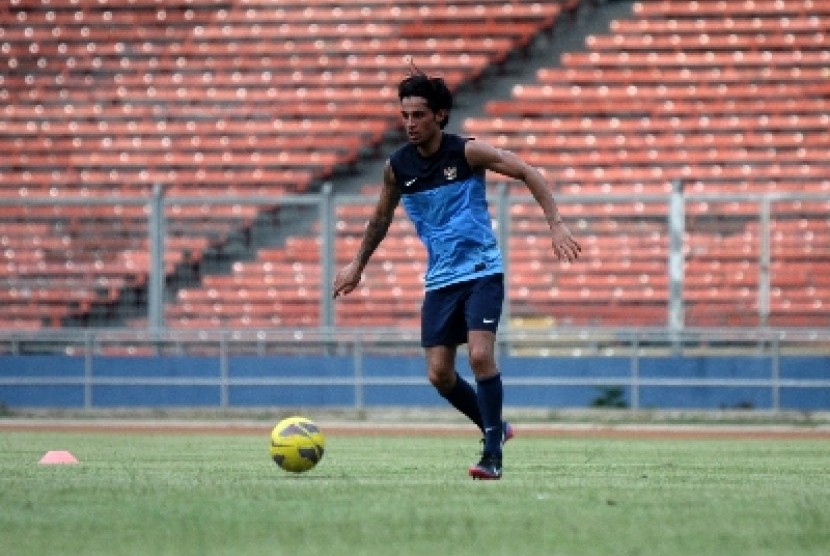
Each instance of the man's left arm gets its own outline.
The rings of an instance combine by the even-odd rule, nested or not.
[[[554,253],[559,260],[575,261],[582,249],[573,237],[564,222],[552,195],[548,190],[547,182],[538,170],[512,152],[495,148],[486,143],[478,141],[467,141],[465,148],[465,155],[469,164],[473,167],[486,169],[523,182],[529,190],[542,209],[551,230]]]

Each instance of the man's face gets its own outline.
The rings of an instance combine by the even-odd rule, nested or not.
[[[443,120],[445,116],[444,111],[434,112],[428,107],[426,99],[415,96],[410,97],[404,97],[401,101],[401,114],[405,131],[408,139],[410,143],[417,145],[428,143],[436,134],[441,132],[440,124]]]

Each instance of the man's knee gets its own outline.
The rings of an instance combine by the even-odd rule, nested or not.
[[[441,393],[448,393],[455,386],[456,378],[456,371],[454,367],[431,367],[428,371],[428,378],[431,384]]]
[[[490,337],[485,336],[469,343],[469,363],[472,370],[477,379],[485,379],[495,375],[498,372],[495,360],[494,345]]]

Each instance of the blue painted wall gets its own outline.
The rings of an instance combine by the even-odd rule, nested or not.
[[[215,357],[169,356],[161,357],[93,357],[92,362],[91,406],[98,408],[177,407],[218,407],[222,400],[220,360]],[[228,407],[295,406],[349,407],[355,405],[354,362],[351,356],[237,356],[229,357],[226,392]],[[594,357],[564,358],[508,357],[499,362],[506,382],[505,404],[512,407],[585,408],[602,394],[602,387],[621,386],[626,401],[631,404],[631,359],[627,357]],[[0,401],[10,407],[81,408],[85,403],[85,360],[81,356],[0,356]],[[422,356],[366,356],[363,361],[363,374],[366,379],[393,377],[411,380],[411,385],[367,385],[361,393],[365,406],[444,406],[446,402],[433,391],[426,379]],[[771,409],[774,397],[769,387],[667,386],[640,386],[639,395],[641,409],[717,409],[743,407]],[[693,379],[768,380],[773,373],[773,360],[768,357],[724,357],[656,358],[644,357],[639,360],[639,378],[644,381],[655,379]],[[781,357],[779,372],[782,380],[827,380],[830,376],[830,357]],[[783,387],[779,393],[781,410],[830,410],[830,388]],[[528,379],[587,379],[596,381],[596,385],[519,385],[511,382]],[[325,385],[261,385],[244,383],[261,379],[290,380],[321,379]],[[121,385],[107,383],[121,379],[145,381],[149,384]],[[44,384],[22,384],[27,380],[42,380]],[[466,364],[461,358],[458,367],[463,370]]]

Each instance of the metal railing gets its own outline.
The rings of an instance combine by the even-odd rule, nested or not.
[[[692,257],[683,241],[690,231],[689,226],[702,216],[696,207],[706,203],[712,219],[744,221],[748,219],[758,223],[758,245],[751,248],[757,261],[757,285],[750,296],[757,300],[757,321],[760,326],[766,326],[770,312],[771,282],[770,269],[775,257],[771,248],[771,223],[775,217],[797,219],[802,216],[790,208],[780,209],[775,207],[796,203],[820,203],[825,211],[829,202],[826,195],[805,193],[728,194],[708,195],[684,193],[678,182],[668,195],[558,195],[557,198],[569,220],[577,222],[597,218],[574,215],[570,209],[571,204],[609,207],[654,204],[666,207],[661,225],[668,252],[664,269],[669,282],[665,325],[676,332],[691,324],[684,315],[684,263]],[[337,207],[350,204],[371,204],[374,200],[364,195],[337,195],[329,185],[319,194],[287,195],[278,197],[254,196],[167,197],[158,186],[149,197],[120,197],[70,196],[11,198],[0,198],[0,207],[77,206],[143,206],[147,215],[147,239],[150,270],[147,285],[147,302],[144,309],[148,329],[164,329],[165,278],[165,253],[170,231],[170,216],[164,216],[174,207],[200,206],[209,207],[229,206],[304,207],[318,224],[319,256],[322,277],[318,293],[320,327],[335,327],[335,312],[331,296],[331,280],[334,271]],[[511,208],[521,204],[533,204],[532,197],[525,195],[510,195],[508,186],[501,184],[494,188],[491,203],[506,262],[510,261],[510,237],[514,226]],[[734,215],[718,207],[727,207],[737,203],[752,205],[758,213]],[[826,238],[820,238],[819,249],[813,256],[830,258]],[[505,321],[511,316],[511,307],[509,299],[505,309]],[[814,214],[813,218],[821,219],[821,214]],[[830,235],[830,229],[819,233]],[[577,225],[577,235],[583,232]],[[830,306],[825,310],[830,316]]]
[[[232,408],[229,391],[239,387],[323,388],[346,387],[353,391],[353,409],[364,410],[367,390],[378,387],[426,385],[424,376],[401,376],[395,372],[367,374],[366,361],[380,353],[421,358],[416,332],[358,329],[313,329],[303,330],[204,330],[198,331],[166,330],[146,331],[123,329],[0,332],[0,360],[8,363],[29,354],[69,355],[83,360],[83,375],[54,374],[34,376],[30,373],[0,372],[0,387],[44,387],[71,386],[83,388],[83,408],[97,408],[93,393],[97,387],[209,387],[218,391],[218,409]],[[505,330],[498,337],[500,367],[512,370],[504,373],[505,386],[543,388],[619,386],[627,391],[629,409],[642,409],[641,393],[649,388],[687,389],[691,388],[760,389],[768,392],[772,412],[790,408],[782,408],[781,393],[784,389],[830,389],[830,330],[712,329],[686,329],[678,334],[666,329],[558,329],[546,331]],[[219,372],[205,376],[111,376],[100,371],[127,353],[153,361],[156,356],[182,357],[193,356],[216,358]],[[351,367],[335,377],[281,370],[259,376],[237,376],[230,372],[238,355],[288,361],[299,352],[327,357],[338,356]],[[769,374],[743,377],[713,376],[690,377],[677,374],[671,366],[680,358],[748,358],[768,362]],[[784,377],[780,371],[783,358],[811,353],[824,368],[816,368],[809,378]],[[551,365],[551,372],[541,377],[522,373],[523,364],[535,358]],[[556,374],[556,361],[578,362],[587,360],[584,374],[566,375]],[[590,368],[605,360],[617,362],[615,374],[591,375]],[[664,369],[658,377],[640,372],[645,361],[656,362]]]
[[[675,332],[700,324],[689,318],[685,269],[696,257],[687,241],[694,234],[707,234],[712,222],[738,230],[752,224],[754,233],[741,260],[751,262],[750,271],[756,273],[745,289],[746,297],[756,313],[753,321],[742,324],[763,327],[769,324],[773,287],[771,269],[777,260],[772,238],[774,222],[809,220],[826,223],[830,201],[821,193],[710,194],[686,193],[678,182],[668,194],[626,195],[556,195],[578,237],[596,232],[591,227],[603,218],[603,209],[612,216],[617,207],[627,208],[628,214],[617,221],[635,221],[630,215],[645,206],[652,209],[643,219],[655,225],[666,254],[661,255],[662,270],[658,273],[667,284],[666,300],[659,299],[650,303],[665,310],[665,327]],[[320,284],[317,294],[320,329],[338,326],[331,294],[331,284],[334,271],[338,208],[347,205],[372,205],[374,199],[365,195],[338,194],[327,184],[320,193],[274,197],[262,196],[170,197],[157,186],[150,196],[137,197],[69,196],[14,198],[0,198],[0,207],[20,207],[20,217],[7,210],[0,222],[28,222],[25,209],[98,206],[141,207],[147,224],[131,232],[136,242],[146,246],[149,270],[143,297],[131,308],[133,317],[143,317],[147,330],[165,329],[165,303],[175,295],[165,263],[166,256],[172,250],[169,244],[184,228],[174,212],[183,207],[202,207],[210,223],[214,217],[210,211],[224,207],[249,207],[254,210],[278,208],[277,214],[292,208],[303,211],[307,230],[319,239]],[[490,198],[492,212],[507,265],[506,282],[510,288],[511,237],[518,235],[514,210],[521,205],[531,206],[530,213],[541,222],[542,214],[530,196],[512,194],[509,184],[501,183],[493,186]],[[815,249],[808,255],[815,261],[830,261],[830,225],[812,232]],[[813,323],[830,322],[830,301],[821,297],[827,292],[820,290],[816,292]],[[507,322],[514,313],[516,299],[507,298],[502,321]],[[53,223],[71,218],[45,216],[44,222]],[[228,263],[233,263],[236,252],[223,255]],[[575,212],[574,207],[596,207],[591,211]],[[183,286],[192,287],[200,284],[197,278]],[[593,270],[586,268],[582,273],[589,277]],[[93,221],[97,217],[92,214],[85,217]],[[802,297],[811,295],[805,287]],[[733,210],[736,205],[742,206],[740,211]],[[589,255],[582,259],[591,262]]]

